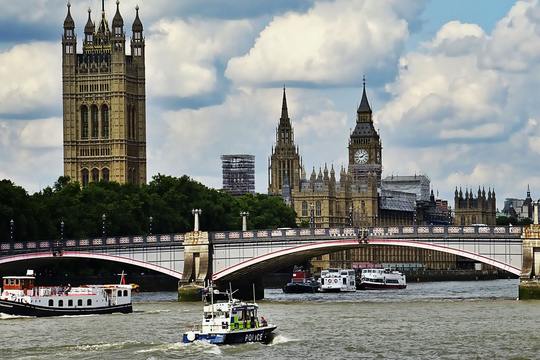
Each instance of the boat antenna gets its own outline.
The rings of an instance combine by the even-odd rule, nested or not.
[[[213,324],[214,317],[214,308],[213,293],[214,293],[212,284],[210,280],[209,281],[210,285],[211,284],[210,288],[211,292],[211,310],[212,322],[212,326],[214,323]]]
[[[255,285],[256,284],[252,283],[253,297],[253,301],[255,305],[256,302],[255,289]]]

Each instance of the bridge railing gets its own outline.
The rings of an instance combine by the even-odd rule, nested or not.
[[[32,241],[26,242],[0,243],[0,253],[36,252],[58,250],[58,249],[69,250],[74,250],[98,248],[107,248],[157,246],[163,245],[164,246],[174,243],[183,243],[184,239],[184,234],[158,234],[154,235],[132,236],[108,237],[77,239],[68,239],[63,241],[57,240]]]
[[[333,237],[360,237],[411,238],[427,237],[434,238],[465,238],[469,237],[480,238],[507,237],[514,237],[519,238],[524,230],[519,226],[447,226],[432,225],[428,226],[400,226],[356,228],[352,227],[334,228],[300,228],[259,230],[216,232],[210,233],[210,238],[214,241],[239,240],[262,240],[296,238]]]

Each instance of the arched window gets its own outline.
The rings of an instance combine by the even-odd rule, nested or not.
[[[78,299],[77,304],[77,306],[82,306],[83,304],[83,303],[82,299]]]
[[[472,224],[476,224],[477,223],[476,218],[476,217],[474,214],[472,217]]]
[[[461,215],[461,224],[462,226],[465,225],[465,216],[463,215]]]
[[[316,201],[316,216],[321,216],[321,203],[320,201]]]
[[[102,138],[107,139],[109,138],[109,114],[109,110],[107,105],[103,105],[101,109],[102,130],[102,132],[101,130]]]
[[[110,180],[110,173],[108,168],[103,168],[102,171],[102,181],[107,182],[111,181]]]
[[[129,140],[131,137],[131,106],[129,105],[127,105],[127,113],[126,130],[126,135]]]
[[[91,108],[91,137],[94,138],[98,138],[98,133],[99,129],[98,122],[98,109],[96,105],[92,105]]]
[[[308,206],[307,201],[303,201],[302,204],[302,216],[307,216],[308,214]]]
[[[54,305],[54,301],[51,299],[49,299],[48,303],[49,304],[47,305],[52,307]]]
[[[134,139],[135,139],[137,135],[136,118],[136,113],[135,106],[133,106],[131,110],[132,112],[131,119],[132,123],[131,126],[132,130],[132,134],[131,138]]]
[[[88,185],[89,181],[89,173],[88,169],[82,169],[81,172],[81,179],[82,185],[83,187]]]
[[[99,180],[99,170],[97,168],[93,168],[95,169],[92,169],[91,173],[92,177],[92,182],[98,182]]]
[[[74,300],[70,299],[68,301],[68,307],[72,307],[73,305],[73,301]]]
[[[86,106],[82,106],[81,109],[81,139],[87,139],[88,137],[88,109]]]
[[[128,290],[124,290],[123,293],[124,296],[128,296]]]
[[[122,297],[122,290],[118,290],[117,292],[117,296],[120,297]]]
[[[65,306],[63,304],[63,300],[59,300],[58,302],[58,306],[61,307]]]
[[[92,304],[92,299],[87,299],[87,306],[91,306]]]

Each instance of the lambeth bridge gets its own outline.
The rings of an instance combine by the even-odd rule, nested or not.
[[[214,232],[195,231],[184,234],[175,234],[123,237],[107,237],[75,240],[2,243],[0,247],[0,268],[6,264],[46,258],[76,258],[95,259],[128,264],[151,270],[177,278],[181,284],[200,284],[210,279],[219,284],[231,282],[238,283],[260,279],[263,274],[306,261],[311,258],[332,252],[363,247],[387,245],[433,250],[456,255],[489,265],[516,275],[530,276],[536,266],[534,257],[537,247],[523,245],[530,228],[495,226],[396,226],[396,227],[301,229],[290,229]]]

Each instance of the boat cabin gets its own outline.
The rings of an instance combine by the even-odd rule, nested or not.
[[[248,304],[240,301],[236,301],[232,303],[215,303],[204,306],[202,328],[203,331],[211,332],[227,330],[232,331],[259,328],[260,324],[257,311],[259,307],[255,304]],[[262,319],[261,323],[265,321]]]
[[[3,276],[2,287],[3,291],[8,291],[11,293],[16,292],[26,295],[30,295],[33,293],[35,278],[34,276]]]

